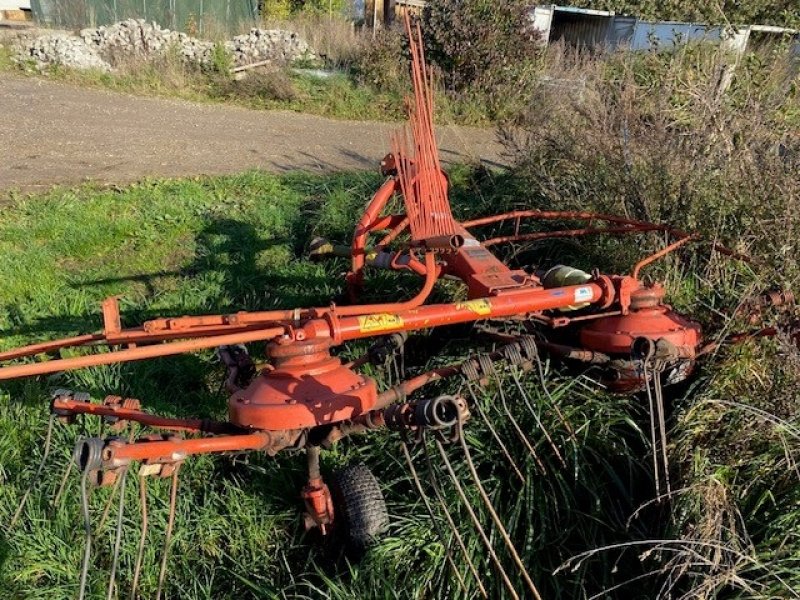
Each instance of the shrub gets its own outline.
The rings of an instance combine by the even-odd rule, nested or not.
[[[398,29],[387,29],[379,32],[374,39],[364,44],[362,51],[354,62],[352,68],[353,74],[359,83],[369,85],[382,90],[396,92],[403,92],[410,89],[409,74],[409,61],[407,40],[404,33]]]
[[[691,45],[670,53],[621,53],[598,57],[551,47],[544,60],[545,75],[534,86],[528,110],[520,114],[516,123],[503,127],[503,137],[515,158],[513,203],[527,208],[572,209],[605,212],[671,224],[694,231],[758,258],[747,267],[710,258],[708,252],[679,252],[651,269],[670,286],[670,299],[704,323],[707,331],[746,331],[753,325],[726,317],[748,294],[776,284],[795,290],[800,273],[800,103],[797,68],[780,48],[735,59],[716,46]],[[799,430],[800,350],[783,332],[777,339],[750,341],[705,358],[696,378],[683,397],[673,398],[669,432],[672,494],[658,505],[667,528],[656,541],[640,541],[626,552],[639,554],[652,579],[621,588],[633,594],[633,585],[664,586],[641,597],[785,597],[800,584],[796,562],[800,546],[799,480],[800,436]],[[653,235],[637,245],[628,240],[609,252],[608,241],[588,239],[573,251],[585,265],[626,269],[646,252],[664,247],[663,237]],[[767,316],[782,332],[796,316]]]
[[[445,85],[450,91],[488,94],[497,101],[510,89],[523,85],[530,80],[539,49],[535,32],[528,27],[529,3],[519,0],[430,0],[423,13],[423,31],[428,59],[441,70]]]
[[[211,55],[211,59],[208,67],[212,72],[227,76],[231,74],[234,65],[233,61],[233,57],[229,51],[225,48],[224,44],[219,43],[215,43],[212,48]]]

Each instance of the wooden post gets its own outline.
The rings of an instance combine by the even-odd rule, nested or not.
[[[394,19],[395,4],[395,0],[365,0],[365,21],[369,27],[373,28],[373,38],[377,31],[391,25]]]
[[[384,23],[387,28],[391,27],[395,20],[396,16],[396,0],[384,0]]]

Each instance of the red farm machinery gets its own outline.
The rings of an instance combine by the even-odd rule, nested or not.
[[[31,377],[76,369],[216,349],[227,370],[228,420],[165,417],[145,412],[139,400],[110,395],[98,403],[82,393],[61,389],[52,393],[51,419],[73,422],[78,415],[94,415],[120,424],[134,422],[154,432],[134,438],[82,438],[75,449],[74,468],[81,474],[83,501],[93,486],[116,484],[136,463],[141,471],[172,478],[173,513],[179,466],[193,455],[256,452],[272,455],[288,449],[304,449],[308,459],[308,480],[301,492],[307,527],[327,531],[352,518],[353,503],[369,517],[351,535],[362,545],[386,523],[386,512],[371,474],[355,470],[350,475],[362,478],[358,493],[339,507],[320,472],[320,452],[345,436],[383,427],[396,431],[412,444],[428,434],[439,444],[461,444],[468,460],[470,453],[462,434],[476,410],[469,398],[458,395],[424,396],[425,386],[449,378],[461,378],[469,387],[481,385],[506,365],[536,374],[545,355],[570,365],[591,365],[600,383],[616,393],[639,394],[649,402],[655,476],[659,486],[668,486],[662,388],[689,379],[701,357],[721,342],[706,342],[698,323],[667,306],[663,286],[643,281],[642,270],[679,247],[703,240],[665,225],[588,212],[520,210],[458,222],[451,212],[447,177],[440,164],[434,132],[432,74],[425,64],[419,31],[408,26],[414,95],[409,104],[410,126],[392,139],[392,150],[379,165],[386,179],[365,207],[346,250],[321,242],[314,252],[346,254],[351,264],[345,280],[351,304],[151,319],[134,328],[122,327],[117,298],[109,298],[102,304],[103,331],[0,352],[0,379]],[[624,274],[589,272],[561,265],[541,271],[510,268],[492,250],[504,244],[589,235],[631,235],[658,231],[670,240],[660,251],[643,258]],[[403,377],[384,389],[360,368],[399,351],[411,335],[448,325],[486,323],[481,332],[493,340],[495,350],[474,355],[459,363]],[[490,540],[473,511],[468,511],[510,598],[540,597],[536,586],[469,461],[472,478],[498,537]],[[357,303],[367,271],[379,268],[417,275],[420,290],[410,299],[374,304]],[[430,303],[431,293],[443,279],[459,282],[463,300],[443,303]],[[332,351],[352,341],[370,338],[375,342],[364,356],[345,363]],[[567,229],[520,232],[521,224],[547,222],[578,223]],[[763,307],[790,303],[789,293],[774,292],[763,297]],[[255,342],[267,343],[264,360],[254,360],[243,345]],[[468,563],[481,595],[489,597],[475,565]],[[480,234],[500,225],[512,232],[491,238]],[[90,546],[87,542],[80,596],[84,596]],[[404,213],[386,212],[395,197],[402,198]],[[714,246],[714,251],[744,259],[723,247]],[[512,323],[512,328],[491,327],[492,323]],[[71,357],[60,357],[60,350],[71,348]],[[765,335],[772,332],[760,330],[743,335]],[[466,502],[463,486],[455,489]]]

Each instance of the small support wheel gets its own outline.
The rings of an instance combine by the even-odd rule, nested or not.
[[[329,485],[334,503],[334,520],[337,536],[349,553],[359,557],[375,542],[388,525],[388,514],[384,498],[376,478],[364,463],[354,463],[336,471],[330,479]]]

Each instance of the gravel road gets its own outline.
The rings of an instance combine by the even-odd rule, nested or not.
[[[327,171],[376,168],[381,157],[388,151],[390,134],[398,125],[384,123],[343,121],[286,111],[258,111],[237,107],[133,96],[101,90],[81,88],[40,79],[2,74],[0,78],[0,189],[38,190],[56,184],[72,184],[81,182],[124,183],[150,176],[185,176],[232,173],[255,167],[277,172],[290,170]],[[450,162],[480,160],[489,165],[503,164],[501,149],[491,130],[448,126],[439,129],[442,159]]]

